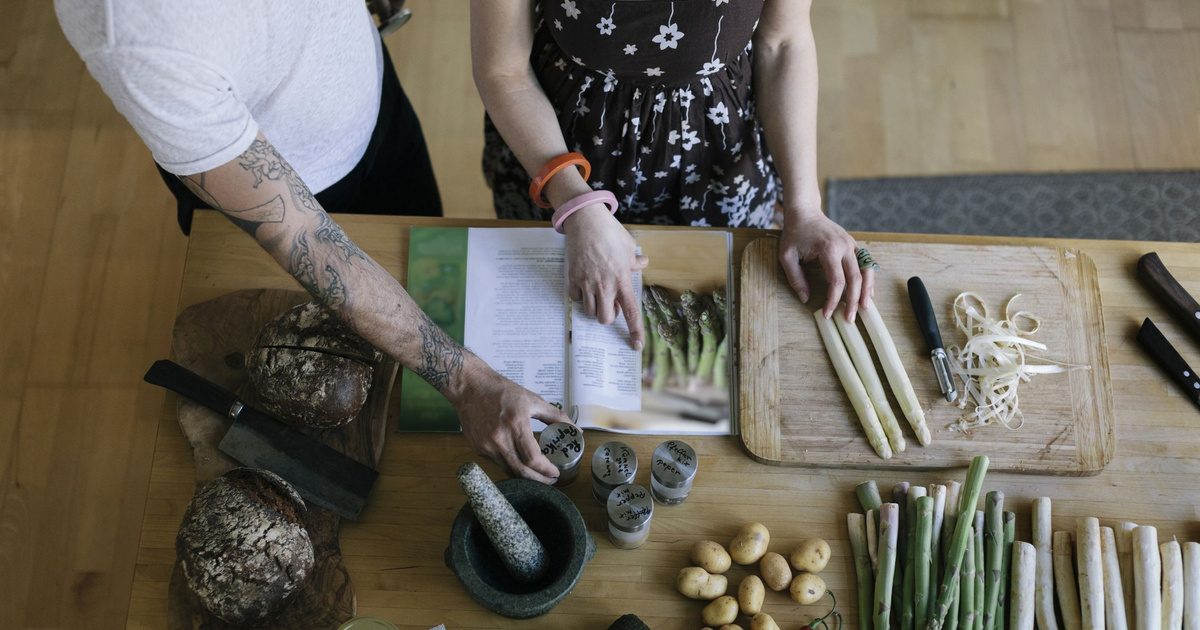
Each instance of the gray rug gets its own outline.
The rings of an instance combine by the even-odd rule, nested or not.
[[[1200,242],[1200,171],[1122,172],[981,175],[828,180],[826,193],[829,216],[850,230],[897,232]]]

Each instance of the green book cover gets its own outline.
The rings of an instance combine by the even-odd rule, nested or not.
[[[410,230],[408,268],[406,289],[418,306],[451,337],[462,344],[464,340],[468,229],[447,227],[415,227]],[[403,369],[401,379],[399,425],[400,431],[426,431],[451,432],[460,430],[457,414],[447,399],[412,370]]]

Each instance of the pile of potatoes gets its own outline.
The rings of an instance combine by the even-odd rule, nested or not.
[[[780,630],[771,616],[761,611],[767,588],[777,592],[788,590],[791,600],[802,605],[814,604],[826,594],[826,584],[818,574],[826,567],[831,555],[830,547],[826,541],[816,538],[802,540],[788,557],[769,551],[770,533],[765,525],[754,522],[743,525],[729,544],[728,549],[713,541],[696,542],[691,549],[690,558],[694,565],[681,570],[677,576],[676,587],[680,593],[690,598],[709,601],[702,612],[703,622],[710,627],[718,627],[722,630],[741,630],[741,626],[735,625],[739,613],[750,618],[750,630]],[[733,564],[752,565],[758,562],[759,574],[746,576],[738,586],[736,598],[728,593],[728,579],[724,574]]]

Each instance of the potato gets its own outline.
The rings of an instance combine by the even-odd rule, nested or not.
[[[792,579],[792,571],[786,559],[780,554],[773,552],[767,552],[760,561],[760,574],[766,586],[776,592],[787,589]]]
[[[747,616],[753,616],[761,611],[765,595],[765,590],[762,582],[757,575],[747,575],[741,582],[738,589],[738,602],[741,613]]]
[[[720,626],[733,623],[736,620],[738,612],[738,602],[733,596],[725,595],[714,600],[704,607],[702,611],[702,619],[705,624],[711,626]]]
[[[690,559],[696,565],[713,574],[723,574],[731,567],[731,558],[723,546],[713,541],[702,541],[694,544],[690,552]]]
[[[743,525],[729,545],[729,552],[733,561],[741,565],[748,565],[759,561],[766,552],[770,538],[769,530],[761,523],[754,522]]]
[[[801,573],[794,578],[790,586],[790,595],[792,600],[797,603],[803,605],[808,605],[816,603],[823,597],[826,592],[826,585],[824,581],[820,576],[810,573]]]
[[[687,567],[679,571],[676,582],[677,590],[682,594],[692,599],[711,600],[726,594],[728,579],[722,575],[713,575],[699,567]]]
[[[750,630],[780,630],[780,628],[770,615],[763,613],[758,613],[752,617],[750,625]]]
[[[790,556],[791,566],[797,571],[813,573],[818,573],[826,567],[831,556],[831,549],[827,542],[818,538],[802,540]]]

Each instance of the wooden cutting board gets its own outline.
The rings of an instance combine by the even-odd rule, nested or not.
[[[992,470],[1059,475],[1096,475],[1111,460],[1115,447],[1112,395],[1097,273],[1093,261],[1080,251],[1048,247],[975,246],[925,243],[864,242],[880,264],[874,300],[890,331],[926,415],[933,443],[921,448],[888,391],[891,405],[906,433],[908,448],[887,461],[878,457],[870,447],[823,346],[810,312],[823,304],[826,285],[818,278],[808,305],[800,304],[779,269],[776,238],[764,238],[751,243],[743,253],[739,291],[739,426],[743,444],[753,458],[767,464],[824,467],[935,469],[966,466],[973,455],[988,454]],[[954,326],[951,304],[961,291],[980,293],[995,316],[1013,294],[1023,294],[1014,307],[1038,315],[1043,323],[1033,339],[1049,346],[1046,356],[1091,369],[1036,377],[1018,390],[1025,423],[1018,431],[993,424],[965,435],[947,428],[962,412],[942,398],[908,298],[906,282],[913,274],[923,278],[936,311],[945,345],[957,345],[964,339]],[[816,268],[808,270],[810,279],[822,275]]]
[[[262,327],[288,309],[311,298],[304,292],[263,289],[237,291],[190,307],[178,315],[173,332],[172,352],[177,362],[202,376],[236,392],[247,402],[255,403],[245,368],[245,356]],[[343,562],[338,537],[341,517],[323,508],[308,505],[305,523],[314,547],[315,564],[303,587],[291,595],[280,613],[260,628],[335,628],[355,615],[356,607],[355,588]],[[375,368],[369,398],[357,418],[341,428],[325,430],[305,430],[330,446],[375,468],[382,454],[386,425],[386,408],[398,365],[387,357]],[[179,423],[193,451],[197,486],[240,465],[219,451],[218,444],[231,423],[224,417],[181,397],[177,406]],[[212,616],[189,590],[177,560],[168,587],[168,617],[170,630],[216,630],[234,627]]]

